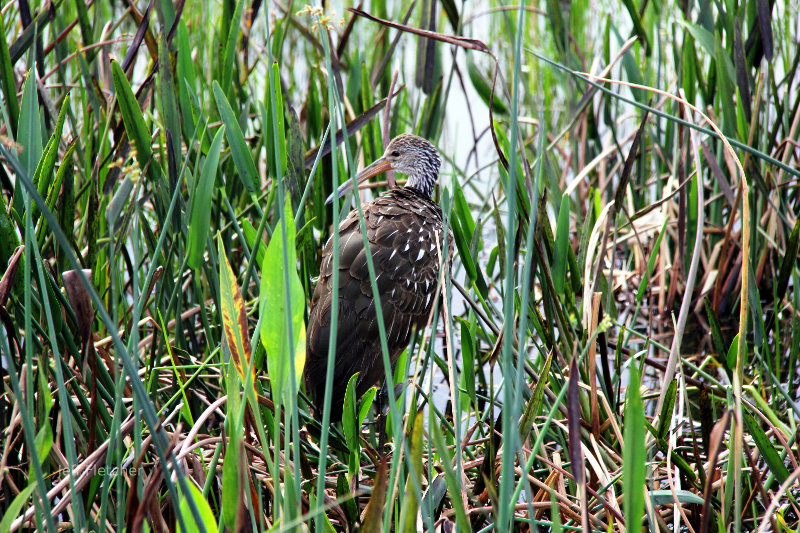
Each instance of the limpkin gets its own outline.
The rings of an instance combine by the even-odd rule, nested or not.
[[[382,156],[356,175],[358,183],[390,169],[408,176],[405,187],[394,187],[378,198],[362,206],[386,332],[389,354],[392,368],[409,342],[413,329],[426,326],[439,282],[441,249],[447,241],[449,245],[443,264],[449,266],[453,251],[452,236],[446,239],[441,207],[431,199],[441,163],[437,149],[428,140],[405,133],[393,139]],[[339,309],[332,391],[331,421],[340,421],[346,388],[350,378],[358,371],[356,394],[359,398],[385,375],[375,306],[357,210],[352,210],[339,226]],[[324,396],[331,324],[333,269],[333,240],[332,236],[324,247],[318,283],[313,294],[307,332],[307,351],[304,372],[305,388],[312,393],[321,410]],[[346,183],[337,191],[339,196],[348,188]]]

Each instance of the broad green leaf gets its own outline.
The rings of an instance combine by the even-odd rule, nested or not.
[[[177,40],[176,81],[175,86],[177,87],[183,125],[184,135],[187,139],[191,137],[194,130],[194,121],[191,100],[186,86],[197,87],[194,65],[190,53],[191,48],[186,24],[184,20],[178,21]]]
[[[678,490],[674,491],[666,489],[650,490],[650,496],[652,505],[669,505],[676,502],[686,504],[694,504],[701,505],[705,502],[702,497],[692,492],[685,490]]]
[[[460,15],[455,0],[443,0],[441,4],[446,14],[451,25],[454,29],[459,28],[460,24]]]
[[[696,95],[698,90],[697,81],[697,65],[694,38],[688,33],[684,38],[682,49],[682,61],[681,65],[682,69],[681,80],[684,91],[688,102],[695,102]]]
[[[717,99],[722,112],[724,130],[732,135],[737,132],[737,125],[734,99],[736,91],[735,74],[735,70],[729,55],[718,38],[715,43],[715,52],[713,57],[715,58],[717,77],[717,87],[719,95]]]
[[[462,370],[460,377],[459,389],[464,393],[460,396],[461,410],[467,409],[470,404],[476,402],[476,382],[474,357],[475,359],[474,336],[470,323],[464,320],[459,318],[461,329],[461,348]]]
[[[359,445],[358,439],[360,426],[356,426],[357,418],[356,406],[357,408],[356,389],[359,372],[355,372],[350,378],[347,385],[344,398],[342,416],[342,427],[348,447],[352,450],[357,449]]]
[[[475,233],[476,225],[472,215],[470,207],[466,199],[460,184],[456,181],[453,196],[453,207],[459,218],[466,234],[471,237]]]
[[[240,434],[235,438],[231,436],[226,449],[222,475],[222,510],[221,512],[223,521],[229,530],[236,531],[236,519],[242,496],[241,492],[242,488],[241,479],[242,458],[244,453],[244,449],[241,445],[241,436]]]
[[[218,250],[218,257],[220,265],[220,301],[222,319],[227,345],[231,356],[231,360],[236,367],[244,384],[249,383],[255,394],[255,378],[256,370],[252,363],[252,352],[248,332],[248,325],[245,304],[225,250],[221,235],[217,235]]]
[[[678,22],[687,29],[694,39],[705,51],[709,56],[713,57],[715,52],[715,39],[714,35],[704,28],[698,25],[682,21]]]
[[[444,121],[443,81],[440,76],[434,76],[440,80],[436,84],[432,92],[425,98],[416,128],[420,136],[430,139],[435,139],[439,138]]]
[[[362,51],[356,47],[352,52],[352,57],[350,61],[350,72],[346,79],[347,85],[345,89],[345,94],[348,100],[352,102],[357,102],[359,94],[361,93],[361,84],[363,76],[362,72],[365,68],[364,62],[361,56]]]
[[[569,196],[565,193],[562,197],[557,223],[555,241],[555,246],[554,261],[552,270],[553,282],[555,290],[558,296],[564,298],[566,274],[568,261],[569,229]]]
[[[299,390],[299,385],[302,379],[302,376],[305,365],[305,359],[307,348],[306,342],[307,332],[305,322],[301,317],[300,322],[300,333],[295,337],[296,343],[294,354],[295,389],[289,391],[289,395],[296,395]],[[300,289],[300,294],[304,294],[302,291],[302,285],[300,284],[299,277],[295,270],[294,276]],[[300,300],[300,307],[302,311],[305,306],[305,300],[303,296]],[[287,387],[291,386],[291,382],[287,382]]]
[[[208,154],[204,162],[198,179],[192,195],[189,228],[188,227],[187,263],[190,268],[197,269],[202,265],[206,247],[210,225],[211,209],[211,202],[225,128],[223,125],[215,136]]]
[[[451,218],[451,227],[456,247],[457,248],[467,275],[470,281],[474,281],[477,277],[477,268],[474,259],[470,253],[469,248],[470,240],[457,215]]]
[[[736,364],[737,360],[739,341],[739,335],[738,332],[732,341],[728,350],[726,360],[729,369],[733,371],[737,368]]]
[[[360,427],[356,410],[356,390],[359,372],[356,372],[348,381],[343,404],[342,421],[342,428],[349,451],[348,470],[350,477],[356,476],[360,468],[360,443],[359,439]]]
[[[423,460],[422,462],[424,422],[423,410],[419,410],[414,420],[411,436],[410,456],[410,460],[413,470],[409,471],[405,489],[405,500],[400,510],[401,514],[400,522],[402,525],[402,530],[408,533],[412,533],[417,531],[417,517],[419,506],[419,500],[414,489],[414,480],[418,487],[422,487]]]
[[[34,439],[38,461],[43,465],[49,454],[53,444],[53,433],[52,428],[49,422],[49,414],[54,404],[54,400],[51,394],[46,372],[37,372],[38,377],[37,381],[38,389],[38,401],[36,405],[37,414],[37,418],[42,421],[41,426]],[[33,463],[29,469],[29,479],[34,479]]]
[[[187,484],[189,488],[189,495],[181,494],[179,507],[185,520],[193,516],[189,502],[189,499],[193,500],[199,512],[206,531],[210,533],[218,530],[217,521],[207,501],[203,496],[202,493],[191,479],[187,479]],[[177,529],[179,533],[184,532],[180,526],[180,522],[178,522]],[[196,527],[194,528],[189,527],[186,531],[197,531]]]
[[[348,519],[352,522],[359,520],[359,514],[357,506],[349,488],[348,477],[343,474],[339,474],[337,477],[336,495],[341,499],[340,504]],[[313,498],[313,494],[309,497]],[[313,503],[311,507],[313,508]]]
[[[377,387],[371,387],[363,395],[360,400],[358,416],[358,427],[360,428],[363,424],[370,409],[372,407],[373,401],[377,393]]]
[[[298,343],[305,340],[303,333],[304,325],[305,295],[296,269],[295,228],[289,199],[287,196],[283,220],[277,222],[263,261],[260,300],[260,310],[262,322],[261,340],[265,349],[273,396],[277,403],[282,403],[284,395],[294,395],[298,390],[288,390],[291,383],[289,376],[290,362],[294,362],[295,379],[293,384],[297,387],[301,379],[305,353],[297,350]],[[284,242],[281,224],[285,224],[286,241]],[[288,276],[289,287],[285,284]],[[287,302],[291,309],[290,317]],[[289,345],[291,336],[293,346]],[[291,327],[290,331],[287,316]]]
[[[53,434],[52,429],[49,423],[45,423],[36,434],[34,441],[36,447],[37,457],[40,464],[43,464],[51,450],[53,443]],[[29,479],[34,479],[33,465],[31,465],[29,469]]]
[[[9,533],[13,523],[19,515],[22,508],[29,498],[36,487],[36,481],[31,481],[28,486],[23,489],[11,502],[5,510],[2,518],[0,521],[0,533]]]
[[[224,427],[229,437],[225,450],[222,474],[222,494],[221,511],[222,521],[229,530],[236,531],[236,522],[239,506],[243,505],[242,484],[242,474],[244,449],[242,443],[243,428],[241,411],[244,405],[241,400],[241,390],[238,371],[231,360],[227,365],[227,374],[226,387],[228,398]]]
[[[630,378],[627,392],[623,434],[624,439],[623,454],[623,508],[626,521],[625,527],[627,531],[641,531],[644,508],[647,450],[645,446],[645,433],[646,429],[643,403],[640,392],[639,369],[634,361],[630,366]]]

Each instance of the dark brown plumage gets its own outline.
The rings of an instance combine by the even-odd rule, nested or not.
[[[392,366],[408,344],[413,329],[426,326],[439,282],[440,249],[446,241],[441,209],[431,198],[439,170],[440,158],[434,146],[426,140],[412,135],[400,135],[390,142],[384,155],[357,175],[358,182],[390,169],[408,175],[406,187],[394,187],[382,196],[362,206],[375,270]],[[340,259],[339,264],[339,312],[331,406],[331,421],[341,419],[343,399],[348,381],[355,372],[360,372],[356,392],[358,397],[385,377],[377,318],[371,287],[364,244],[360,230],[358,212],[354,209],[339,226]],[[333,270],[333,238],[324,247],[319,280],[313,295],[307,333],[307,351],[304,375],[307,390],[313,393],[321,410],[324,394],[331,321]],[[449,235],[445,263],[449,267],[454,241]]]

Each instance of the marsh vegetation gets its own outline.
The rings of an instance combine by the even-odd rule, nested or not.
[[[800,340],[799,242],[800,6],[790,0],[547,2],[529,6],[430,0],[410,4],[366,1],[356,9],[261,0],[110,2],[20,0],[3,4],[0,16],[0,376],[0,530],[257,531],[565,531],[795,531],[798,527]],[[345,395],[342,423],[331,424],[309,401],[301,381],[309,304],[320,268],[321,247],[351,208],[385,191],[386,182],[373,183],[355,202],[324,203],[334,188],[381,155],[388,139],[409,131],[436,144],[444,160],[436,195],[456,249],[452,269],[443,272],[428,327],[418,329],[388,379],[387,444],[379,446],[375,391]]]

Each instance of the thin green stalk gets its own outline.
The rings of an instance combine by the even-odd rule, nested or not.
[[[332,291],[331,324],[327,359],[324,397],[322,401],[323,410],[321,423],[320,452],[317,472],[318,476],[312,514],[316,531],[323,531],[326,520],[323,514],[326,466],[333,380],[333,369],[335,358],[339,313],[339,234],[338,229],[340,222],[339,202],[335,200],[332,204],[333,215],[332,250]],[[337,149],[336,142],[331,142],[332,178],[332,191],[338,187],[338,176]],[[335,81],[330,77],[328,85],[328,101],[329,109],[335,109],[336,103],[334,92]],[[322,39],[329,73],[332,73],[329,47],[327,39]],[[339,115],[335,113],[330,113],[330,129],[337,131],[336,125]],[[321,24],[321,32],[325,30]],[[316,398],[318,405],[321,400]]]
[[[507,204],[506,249],[506,270],[504,274],[504,304],[503,308],[505,341],[502,348],[501,369],[504,380],[503,395],[502,429],[504,437],[502,444],[502,457],[499,496],[501,502],[509,502],[514,484],[514,459],[520,444],[518,432],[514,431],[519,417],[518,399],[520,395],[514,375],[515,370],[519,370],[519,365],[513,366],[512,353],[514,330],[516,273],[514,252],[517,223],[517,156],[519,129],[518,118],[520,91],[520,63],[525,14],[525,1],[519,4],[517,23],[517,33],[514,51],[514,67],[512,79],[510,125],[510,151],[509,155],[508,180],[504,187]],[[502,531],[510,528],[513,515],[504,504],[498,510],[497,525]],[[530,224],[534,225],[535,219],[531,218]]]

